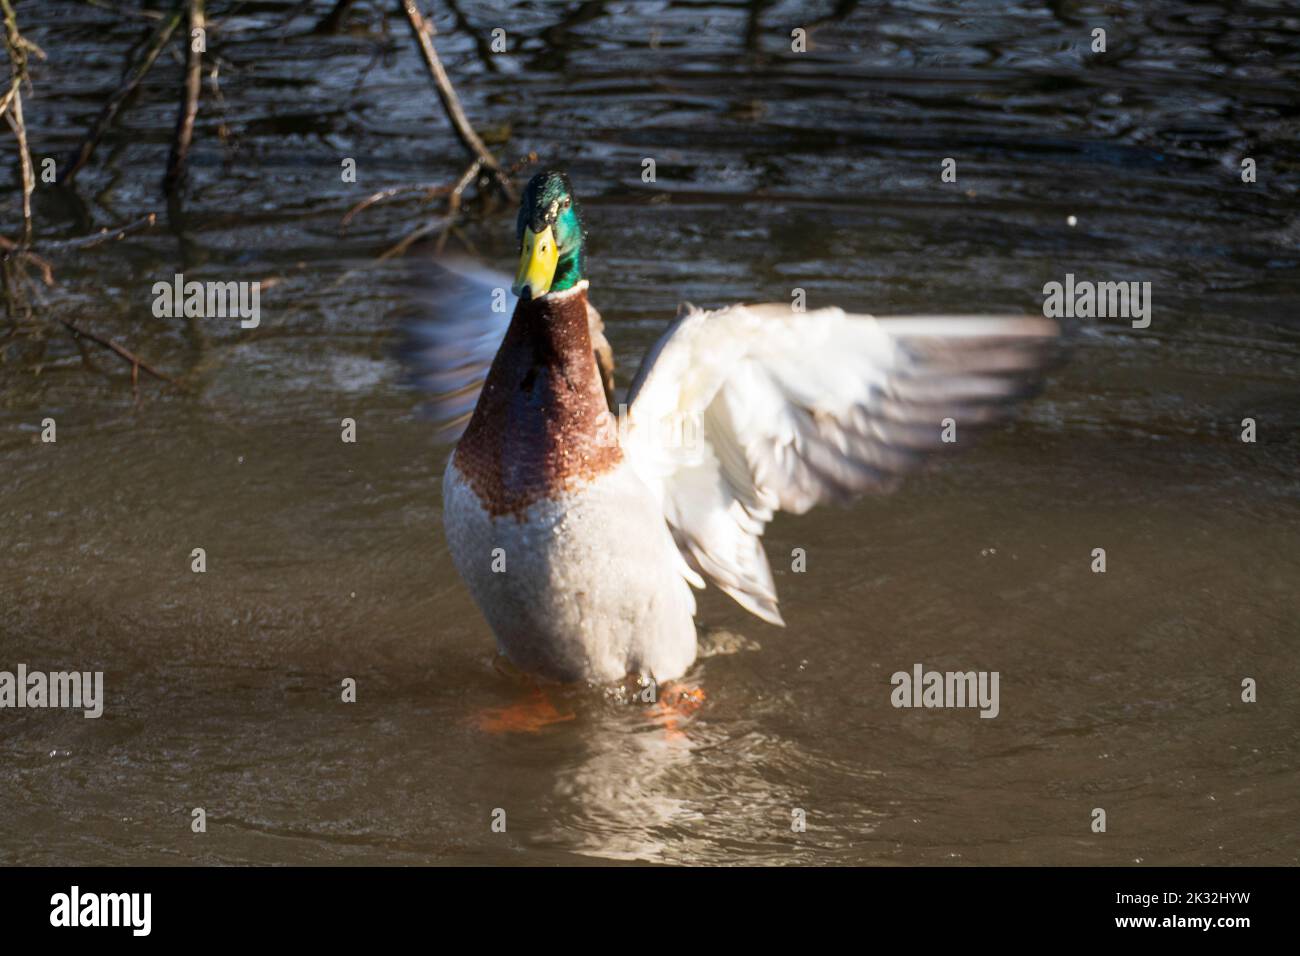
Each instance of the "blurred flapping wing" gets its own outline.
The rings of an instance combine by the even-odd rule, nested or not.
[[[398,353],[406,371],[405,381],[430,395],[422,410],[435,424],[438,439],[448,442],[456,441],[468,423],[488,371],[506,333],[516,302],[509,277],[465,261],[449,260],[434,262],[420,260],[414,295],[416,313],[402,324]]]

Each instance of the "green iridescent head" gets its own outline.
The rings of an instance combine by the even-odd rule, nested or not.
[[[513,290],[518,295],[536,299],[546,294],[571,288],[584,277],[584,232],[573,191],[567,176],[558,171],[546,171],[533,177],[524,190],[517,219],[517,234],[520,244],[520,263]]]

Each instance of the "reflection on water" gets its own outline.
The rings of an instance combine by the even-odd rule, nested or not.
[[[789,296],[876,312],[1039,310],[1044,283],[1065,277],[1153,283],[1153,323],[1145,332],[1111,319],[1072,322],[1072,357],[1019,423],[894,497],[774,522],[766,539],[789,628],[770,629],[712,591],[700,603],[710,649],[690,677],[708,700],[673,729],[654,711],[585,691],[554,691],[573,718],[524,736],[483,734],[475,717],[524,693],[493,667],[490,637],[450,566],[439,528],[443,450],[433,444],[390,355],[390,332],[407,309],[404,263],[373,258],[430,215],[413,202],[378,206],[339,231],[341,214],[366,193],[396,183],[450,181],[463,164],[404,29],[365,11],[342,36],[308,35],[314,17],[294,3],[264,3],[213,16],[220,99],[207,81],[181,235],[162,226],[96,250],[52,255],[59,285],[42,293],[44,311],[116,337],[192,384],[185,393],[144,385],[135,405],[125,366],[60,334],[0,341],[0,666],[106,671],[106,716],[30,711],[0,714],[0,858],[8,862],[571,862],[585,860],[811,863],[1295,863],[1300,715],[1285,695],[1300,677],[1293,647],[1300,603],[1300,222],[1294,150],[1300,27],[1281,7],[1191,4],[906,3],[756,3],[457,4],[438,17],[439,44],[471,116],[511,161],[531,150],[568,169],[588,211],[593,298],[606,316],[624,384],[681,299],[708,305]],[[30,36],[50,54],[26,109],[36,155],[66,155],[93,118],[147,24],[80,5],[36,4],[23,12]],[[163,60],[72,196],[42,187],[34,200],[44,243],[153,212],[174,116],[178,66]],[[183,270],[187,278],[263,281],[261,326],[154,319],[151,284]],[[1001,715],[891,709],[889,675],[915,665],[1001,672]],[[471,219],[462,238],[489,264],[509,266],[512,211],[501,208]],[[511,52],[494,57],[481,40],[505,26]],[[1259,704],[1240,703],[1241,678],[1259,680]],[[208,809],[209,833],[189,833],[193,806]],[[58,444],[38,442],[43,417],[58,419]],[[342,417],[357,419],[357,444],[337,440]],[[1108,809],[1110,833],[1088,830],[1095,806]],[[794,27],[809,29],[809,52],[789,52]],[[5,164],[2,200],[13,209],[14,166]],[[357,703],[339,703],[342,678],[357,679]],[[207,550],[208,573],[189,572],[192,548]],[[957,159],[958,182],[939,182],[944,157]],[[1095,547],[1107,549],[1107,574],[1088,570]],[[789,571],[792,548],[807,550],[807,573]],[[1107,29],[1107,53],[1090,52],[1093,27]],[[1258,421],[1258,442],[1238,440],[1245,417]],[[1258,182],[1241,183],[1242,158],[1256,160]],[[344,157],[357,159],[356,185],[338,175]],[[495,807],[509,815],[505,834],[489,829]]]
[[[702,818],[676,784],[689,769],[693,755],[692,742],[684,735],[675,735],[661,727],[638,727],[626,721],[611,721],[583,739],[585,752],[573,765],[563,768],[557,775],[553,799],[568,811],[551,823],[551,832],[541,837],[544,843],[569,847],[576,852],[617,860],[678,860],[673,836]]]

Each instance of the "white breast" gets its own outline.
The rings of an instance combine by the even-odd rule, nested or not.
[[[444,522],[452,559],[493,631],[502,652],[524,670],[555,680],[614,681],[628,674],[644,674],[660,681],[680,677],[695,659],[694,596],[680,572],[681,559],[656,501],[634,472],[625,464],[554,499],[545,499],[530,506],[522,515],[491,516],[456,467],[454,455],[444,477]]]

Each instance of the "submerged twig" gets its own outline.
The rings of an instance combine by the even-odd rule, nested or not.
[[[84,4],[101,9],[115,14],[157,20],[165,18],[166,14],[162,12],[140,8],[128,8],[120,5],[114,6],[100,0],[81,0]]]
[[[448,235],[456,221],[460,208],[464,191],[480,172],[481,162],[476,161],[464,172],[449,194],[447,213],[448,222],[447,226],[439,236],[435,249],[437,254],[441,255],[444,249]]]
[[[463,31],[471,37],[480,61],[487,70],[494,73],[499,72],[496,57],[491,48],[491,44],[485,37],[482,31],[476,30],[455,0],[444,0],[455,19],[457,28]]]
[[[435,194],[446,193],[448,197],[447,211],[443,217],[420,226],[386,249],[376,257],[376,262],[382,262],[402,254],[418,240],[439,232],[437,251],[441,255],[448,235],[455,225],[463,192],[478,174],[483,165],[476,158],[453,186],[447,187],[413,187],[419,189],[433,189]],[[344,218],[344,224],[355,214],[386,197],[405,191],[407,187],[394,187],[374,194],[354,207]],[[339,276],[330,288],[336,288],[344,284],[359,270],[351,269]]]
[[[319,21],[313,29],[312,33],[335,33],[341,29],[355,0],[337,0],[328,14]]]
[[[94,235],[51,243],[61,250],[72,249],[84,250],[89,249],[107,242],[119,240],[133,234],[147,230],[156,224],[157,216],[154,212],[148,215],[125,225],[111,229],[106,227],[101,229],[99,233]]]
[[[481,169],[481,161],[475,159],[448,192],[448,201],[446,214],[442,220],[429,223],[414,230],[396,244],[379,255],[378,260],[383,261],[403,253],[416,241],[436,232],[440,235],[434,252],[440,255],[444,249],[448,234],[454,225],[461,205],[464,190],[472,183]]]
[[[426,200],[448,193],[454,187],[444,184],[440,185],[426,184],[410,184],[385,188],[374,193],[357,203],[348,210],[340,221],[340,231],[344,232],[354,217],[361,212],[378,203],[402,194],[419,192],[423,192]]]
[[[110,350],[132,365],[133,391],[138,381],[138,374],[141,369],[156,379],[175,385],[175,379],[165,373],[161,372],[132,352],[111,339],[107,339],[90,332],[70,321],[65,319],[58,320],[76,337],[83,337]]]
[[[11,318],[19,309],[30,318],[31,310],[22,291],[22,283],[35,286],[20,266],[30,263],[39,270],[44,284],[51,287],[55,285],[54,272],[51,263],[39,254],[0,234],[0,263],[3,267],[3,274],[6,308]],[[84,338],[109,350],[132,365],[132,394],[138,399],[139,373],[141,369],[155,378],[173,385],[179,384],[174,379],[114,340],[99,336],[66,319],[58,318],[59,322],[70,332],[81,351],[80,339]],[[95,235],[78,239],[51,243],[64,250],[75,249],[80,251],[120,238],[153,226],[157,216],[152,213],[143,218],[114,229],[106,229]],[[10,333],[11,338],[17,331],[16,326]]]
[[[126,99],[133,93],[150,69],[178,26],[181,18],[181,10],[179,3],[175,10],[158,23],[141,56],[127,72],[118,88],[108,100],[87,135],[69,161],[59,179],[60,183],[71,184],[78,172],[86,165],[102,138],[113,124]]]
[[[29,262],[41,272],[43,282],[48,286],[54,286],[53,270],[51,264],[41,256],[4,236],[0,235],[0,249],[8,254],[17,253],[16,259]]]
[[[419,240],[440,231],[444,236],[454,222],[454,217],[449,215],[439,220],[432,221],[421,226],[409,233],[398,242],[384,251],[377,257],[377,261],[384,261],[402,254],[412,245]]]

